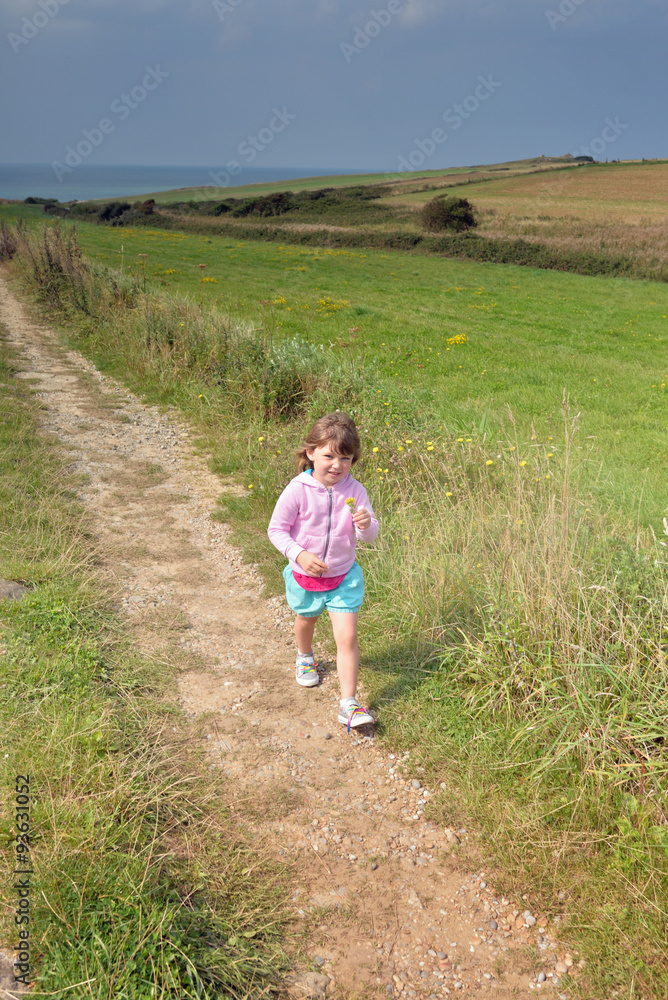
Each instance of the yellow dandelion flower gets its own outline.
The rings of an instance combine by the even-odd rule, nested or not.
[[[248,484],[248,489],[253,489],[253,484]]]
[[[402,452],[404,450],[403,446],[400,445],[398,448],[398,451]]]
[[[412,439],[405,439],[405,443],[410,445],[411,443],[412,445]]]
[[[494,465],[493,460],[489,459],[486,461],[486,465],[489,466]]]
[[[373,447],[372,450],[373,453],[377,453],[379,450],[379,448],[377,447]]]
[[[449,491],[447,493],[446,491],[446,496],[449,497],[453,495],[453,493]]]
[[[463,443],[464,439],[460,437],[456,440],[460,443]]]
[[[522,467],[526,466],[527,462],[526,460],[523,460],[518,464]]]

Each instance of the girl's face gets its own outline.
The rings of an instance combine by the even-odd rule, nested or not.
[[[350,471],[353,455],[341,455],[332,448],[330,443],[326,443],[324,446],[320,446],[306,452],[309,459],[313,464],[313,477],[320,483],[329,488],[342,480]]]

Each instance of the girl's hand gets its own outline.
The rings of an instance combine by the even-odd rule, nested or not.
[[[371,525],[371,516],[368,510],[364,508],[360,508],[352,515],[352,519],[356,527],[363,531]]]
[[[307,550],[302,550],[297,557],[296,561],[308,576],[320,577],[329,567],[315,554]]]

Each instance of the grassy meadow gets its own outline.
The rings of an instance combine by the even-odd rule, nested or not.
[[[372,705],[380,711],[380,737],[398,749],[412,749],[431,780],[449,788],[431,807],[437,820],[474,820],[485,856],[496,858],[498,883],[553,915],[567,914],[563,932],[588,956],[588,972],[580,996],[645,998],[668,997],[667,933],[668,843],[665,724],[668,709],[666,582],[667,333],[668,287],[659,283],[583,276],[414,255],[272,243],[139,228],[62,225],[28,235],[5,230],[0,249],[29,295],[61,325],[70,342],[149,399],[177,405],[197,429],[220,475],[246,488],[220,509],[249,558],[260,565],[271,589],[279,589],[281,561],[266,539],[265,526],[277,495],[292,473],[292,454],[310,418],[338,406],[355,414],[366,450],[358,471],[383,524],[378,546],[361,554],[369,595],[362,620],[363,678]]]

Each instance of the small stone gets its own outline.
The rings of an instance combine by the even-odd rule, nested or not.
[[[437,958],[442,961],[446,960],[447,958],[447,954],[441,951],[437,953]]]
[[[13,581],[0,579],[0,600],[8,600],[17,601],[31,590],[27,587]]]
[[[454,988],[459,990],[463,988],[463,983],[460,981],[456,981],[454,984]]]
[[[419,780],[415,779],[413,779],[411,783],[412,787],[415,789],[420,789],[422,786]]]
[[[447,841],[453,844],[458,844],[461,842],[459,836],[453,831],[449,829],[444,830]]]
[[[321,956],[314,956],[313,959],[313,963],[321,967],[325,964],[326,960],[326,959]]]
[[[568,967],[564,961],[558,961],[555,968],[558,975],[563,975],[567,973]]]
[[[300,978],[299,983],[303,991],[303,996],[309,1000],[319,1000],[326,997],[326,990],[331,981],[329,977],[316,973],[310,972],[305,974]]]
[[[490,927],[493,931],[498,929],[498,924],[496,920],[492,919],[490,922]]]
[[[537,978],[537,982],[542,983],[546,981],[546,974],[542,971],[538,974]]]
[[[375,862],[373,862],[371,866],[371,870],[374,871],[378,869],[378,864]]]
[[[524,916],[524,921],[527,927],[533,927],[536,923],[536,918],[532,915],[530,911],[525,911]]]

